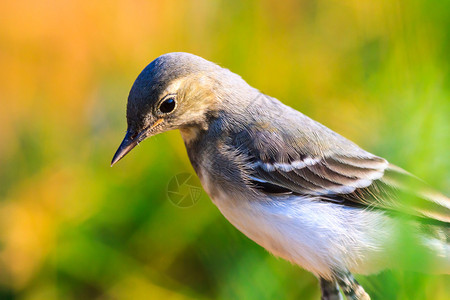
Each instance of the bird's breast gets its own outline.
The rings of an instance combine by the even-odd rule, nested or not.
[[[331,276],[333,269],[345,268],[358,273],[370,273],[378,271],[386,266],[383,242],[390,239],[389,219],[379,212],[370,212],[353,208],[345,208],[335,204],[322,202],[298,196],[285,198],[277,202],[266,197],[256,198],[251,193],[243,194],[221,188],[220,184],[205,171],[202,174],[201,183],[213,202],[229,222],[248,237],[275,255],[297,264],[315,274],[325,277]]]

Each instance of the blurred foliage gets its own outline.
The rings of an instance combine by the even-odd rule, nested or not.
[[[315,278],[303,270],[271,255],[245,237],[226,221],[204,193],[197,205],[186,209],[177,208],[167,200],[166,187],[172,176],[182,172],[193,173],[178,132],[169,132],[146,141],[111,170],[109,162],[125,131],[125,108],[128,91],[141,69],[160,54],[175,51],[191,52],[218,63],[239,74],[252,85],[314,118],[373,152],[414,173],[445,193],[450,194],[450,1],[400,0],[334,1],[330,0],[174,1],[117,0],[113,1],[31,1],[17,0],[0,2],[0,229],[0,299],[319,299],[319,289]],[[379,275],[357,277],[374,299],[450,299],[450,277],[387,270]]]

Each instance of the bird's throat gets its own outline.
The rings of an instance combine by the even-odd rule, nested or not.
[[[188,145],[194,142],[198,139],[201,132],[201,130],[199,127],[193,126],[192,127],[182,128],[180,130],[181,135],[186,145]]]

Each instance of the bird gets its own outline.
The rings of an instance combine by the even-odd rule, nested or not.
[[[190,53],[174,52],[161,55],[148,64],[138,76],[129,93],[126,112],[127,132],[111,162],[111,167],[142,141],[157,134],[172,130],[179,130],[185,145],[189,159],[205,191],[226,219],[245,235],[274,255],[287,260],[309,271],[318,278],[322,299],[342,299],[340,288],[347,299],[371,299],[352,274],[370,274],[393,268],[416,268],[420,271],[450,274],[450,246],[449,242],[450,198],[435,191],[420,179],[380,157],[364,150],[352,142],[311,118],[250,86],[243,78],[226,68]],[[403,228],[412,237],[423,255],[429,257],[427,266],[416,261],[409,265],[400,259],[404,250],[396,244],[398,237],[395,233]]]

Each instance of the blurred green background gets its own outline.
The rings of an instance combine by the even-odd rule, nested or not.
[[[0,1],[0,299],[319,299],[317,280],[309,273],[269,254],[244,236],[225,220],[203,191],[197,204],[189,208],[178,208],[167,199],[167,184],[177,173],[193,173],[178,132],[165,133],[145,142],[112,169],[109,162],[126,131],[125,110],[128,91],[140,71],[152,60],[163,53],[175,51],[191,52],[218,63],[239,74],[252,85],[301,111],[373,152],[414,173],[449,196],[450,185],[450,1],[403,0],[331,1],[294,0],[232,1],[145,1],[141,0],[91,1]],[[374,299],[450,299],[450,277],[389,270],[375,276],[356,276]]]

